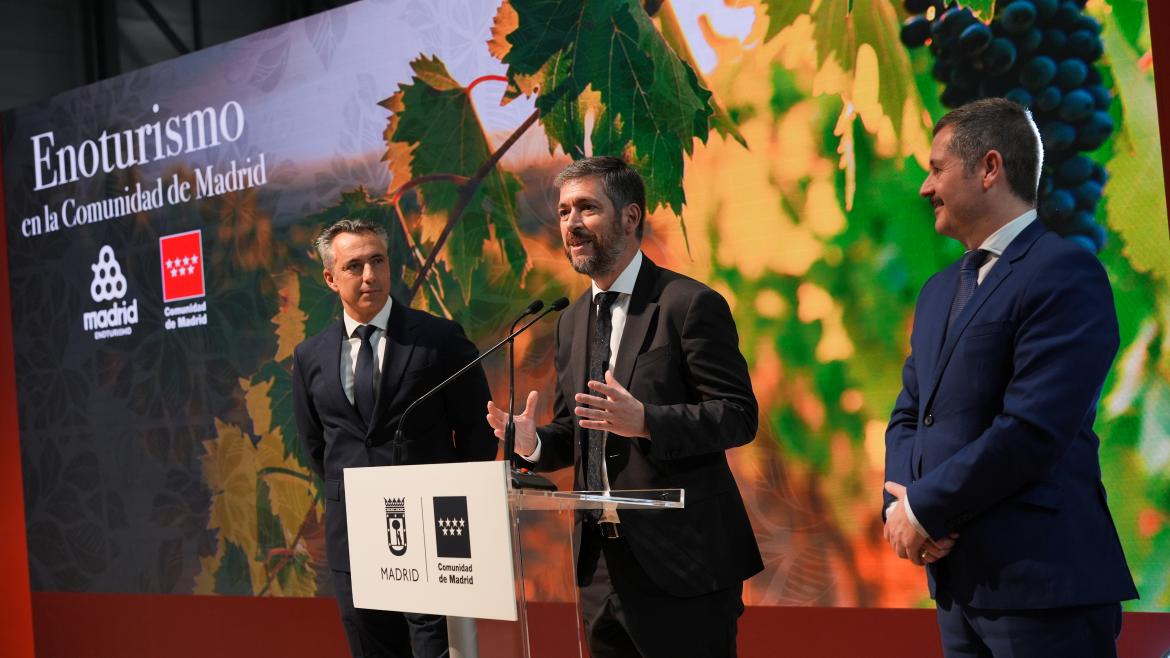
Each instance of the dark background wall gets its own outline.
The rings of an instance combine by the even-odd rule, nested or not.
[[[350,0],[0,0],[0,111],[20,106],[90,83],[240,37],[349,3]]]

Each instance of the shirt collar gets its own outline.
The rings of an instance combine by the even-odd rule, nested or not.
[[[643,259],[642,252],[639,250],[631,261],[610,287],[608,290],[616,293],[629,295],[633,292]],[[594,280],[592,283],[592,295],[595,300],[598,293],[604,292]]]
[[[388,297],[385,305],[374,317],[368,324],[372,325],[385,332],[388,325],[388,320],[393,302],[393,297]],[[345,326],[347,338],[353,337],[354,330],[363,324],[352,318],[347,313],[343,311],[343,318]]]
[[[1006,224],[985,239],[979,248],[988,251],[996,257],[1000,257],[1013,240],[1036,219],[1038,212],[1034,209],[1030,209]]]

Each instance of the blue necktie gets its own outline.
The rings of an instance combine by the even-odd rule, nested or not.
[[[355,329],[354,335],[362,340],[354,373],[353,389],[355,405],[364,422],[368,425],[372,420],[375,403],[375,375],[376,371],[373,346],[370,339],[373,334],[378,328],[372,325],[361,325]]]
[[[959,282],[949,312],[947,327],[949,331],[954,322],[970,300],[978,286],[978,271],[991,252],[981,249],[965,252],[962,258],[960,266]]]
[[[618,296],[617,292],[600,292],[596,297],[597,311],[593,335],[590,345],[589,368],[589,379],[604,382],[611,354],[610,345],[612,330],[611,309]],[[588,452],[586,466],[586,489],[592,491],[600,491],[605,489],[601,470],[604,457],[604,448],[605,432],[598,430],[589,430],[587,435],[588,439]],[[590,517],[596,519],[599,515],[599,510],[590,510]],[[588,389],[585,393],[596,395],[592,390]]]

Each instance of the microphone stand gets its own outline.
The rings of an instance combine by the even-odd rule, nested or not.
[[[516,430],[514,421],[515,401],[515,354],[514,337],[520,332],[515,332],[516,325],[529,314],[539,310],[544,305],[538,300],[530,308],[511,325],[512,335],[507,339],[508,345],[507,355],[508,361],[508,415],[504,433],[503,449],[509,472],[512,489],[534,489],[556,491],[556,486],[546,478],[518,465],[515,450],[515,436]],[[564,306],[559,299],[546,313],[562,309]]]
[[[548,308],[481,354],[410,404],[401,415],[392,443],[392,465],[405,464],[407,459],[404,428],[406,420],[411,411],[424,401],[430,398],[491,354],[539,321],[549,314],[563,310],[567,305],[567,299],[559,299]],[[509,469],[512,475],[513,486],[555,490],[555,486],[545,478],[528,472],[514,469],[510,458],[508,458]],[[512,446],[505,446],[507,458],[514,452],[514,436]]]
[[[508,381],[508,414],[504,434],[504,455],[509,464],[510,471],[517,468],[514,451],[515,437],[514,411],[515,407],[515,351],[514,338],[509,338],[507,353],[508,365],[507,369]],[[514,332],[518,323],[532,313],[539,311],[543,306],[543,302],[537,299],[526,312],[515,320],[511,325],[510,332]]]

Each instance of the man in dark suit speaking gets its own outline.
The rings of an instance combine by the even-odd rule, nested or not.
[[[622,512],[610,509],[579,515],[576,533],[578,585],[591,656],[734,656],[737,618],[742,612],[742,581],[762,569],[761,556],[724,450],[753,441],[757,427],[757,406],[729,307],[722,297],[703,284],[654,265],[639,249],[645,221],[645,192],[640,176],[618,158],[600,157],[576,161],[558,176],[560,225],[565,251],[575,270],[590,277],[593,285],[559,318],[555,340],[556,392],[553,422],[536,429],[531,412],[537,405],[537,392],[530,393],[525,413],[516,418],[516,452],[546,471],[576,464],[575,485],[578,489],[601,490],[684,488],[686,509]],[[506,418],[504,411],[488,404],[488,421],[501,439]]]
[[[886,435],[885,537],[900,557],[926,565],[946,657],[1113,657],[1121,622],[1120,602],[1137,596],[1107,505],[1093,426],[1098,399],[1120,340],[1111,289],[1104,269],[1091,252],[1046,230],[1036,218],[1037,185],[1042,155],[1039,135],[1028,111],[1004,99],[983,99],[954,110],[936,124],[929,173],[920,191],[933,205],[937,232],[961,241],[968,250],[961,260],[929,279],[919,295],[903,382]]]
[[[342,469],[393,464],[393,447],[389,444],[405,407],[479,354],[456,323],[407,307],[389,297],[388,237],[385,228],[367,221],[345,219],[323,230],[315,244],[323,262],[325,283],[340,296],[344,313],[340,320],[298,346],[294,354],[293,377],[294,412],[300,436],[307,448],[313,469],[324,481],[326,548],[343,624],[353,657],[435,657],[449,655],[445,617],[359,609],[353,607]],[[483,371],[476,367],[411,412],[405,428],[406,460],[413,464],[490,460],[496,455],[497,442],[480,414],[491,395]]]

